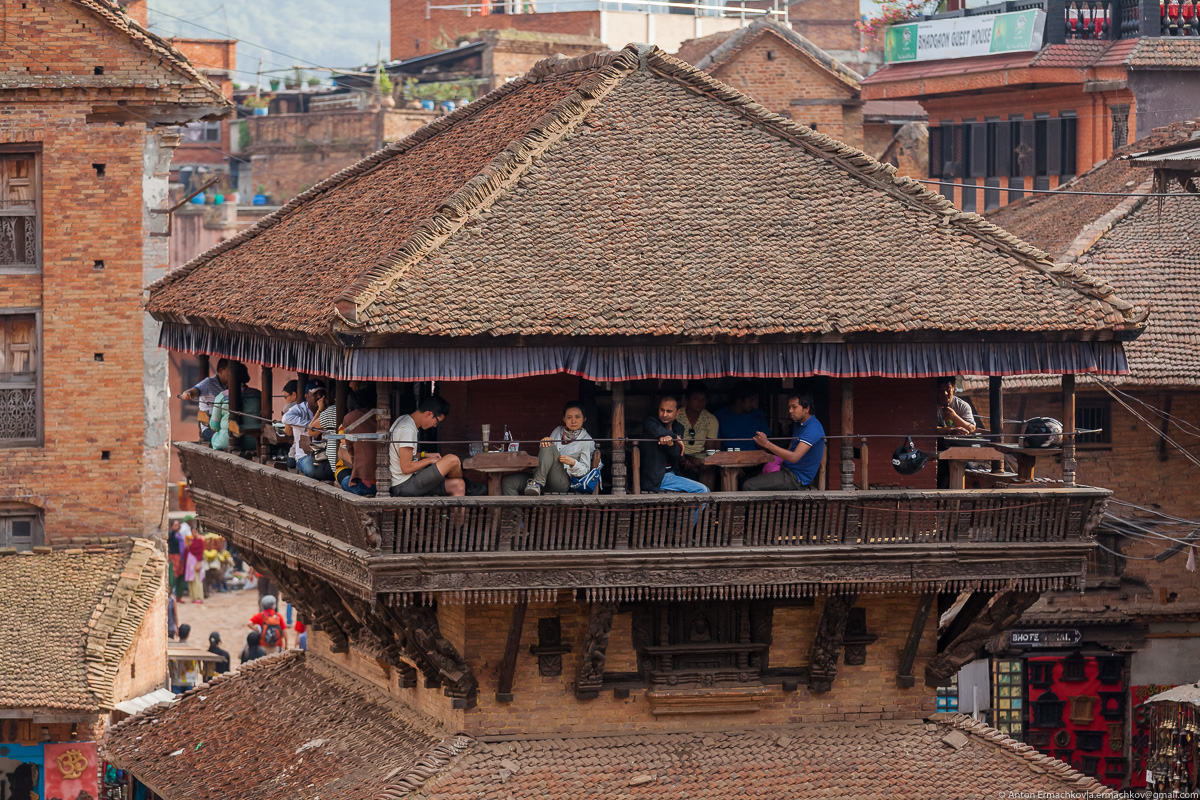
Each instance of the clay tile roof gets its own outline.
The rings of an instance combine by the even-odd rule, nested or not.
[[[236,798],[258,800],[402,798],[449,764],[472,740],[468,737],[445,735],[388,699],[381,691],[358,681],[338,668],[294,650],[261,659],[190,691],[173,704],[152,707],[109,728],[103,744],[107,759],[132,772],[159,795],[168,798]]]
[[[702,37],[684,41],[674,55],[678,59],[690,64],[695,65],[735,34],[738,30],[729,30],[715,33]]]
[[[847,67],[809,40],[788,26],[773,19],[764,17],[756,20],[748,26],[734,31],[719,40],[712,36],[684,43],[676,57],[706,72],[714,73],[747,47],[765,35],[773,34],[800,53],[829,75],[855,91],[859,90],[863,76]],[[703,53],[698,53],[698,44],[711,41],[715,45]],[[693,58],[699,55],[695,61],[683,56],[684,51]]]
[[[1082,68],[1091,66],[1107,52],[1112,45],[1111,40],[1072,40],[1067,42],[1045,46],[1029,62],[1030,67],[1055,67]]]
[[[1136,40],[1136,44],[1129,53],[1124,62],[1130,69],[1200,69],[1200,40],[1186,37],[1143,37]]]
[[[1103,785],[963,714],[936,714],[930,721],[841,723],[775,726],[771,729],[533,738],[499,742],[479,742],[467,736],[446,736],[386,696],[316,656],[290,651],[260,660],[187,693],[176,703],[146,710],[110,728],[103,746],[106,757],[168,799],[234,797],[254,800],[305,798],[400,800],[476,800],[480,798],[564,800],[625,797],[718,800],[749,794],[758,797],[953,798],[996,798],[1011,790],[1057,792],[1070,788],[1097,797],[1115,796]]]
[[[186,56],[167,40],[151,32],[129,17],[124,11],[105,0],[70,0],[74,4],[89,10],[114,29],[160,60],[162,64],[193,86],[189,88],[201,90],[190,92],[185,101],[230,108],[231,104],[219,88],[194,68]]]
[[[991,213],[988,219],[1052,253],[1057,259],[1079,263],[1094,277],[1111,283],[1124,299],[1150,310],[1151,317],[1144,333],[1125,347],[1131,373],[1118,382],[1200,386],[1200,255],[1194,247],[1200,228],[1192,198],[1164,198],[1160,213],[1159,202],[1135,196],[1129,198],[1050,194],[1027,198]],[[1128,146],[1064,187],[1069,190],[1136,194],[1150,192],[1152,171],[1120,156],[1188,141],[1200,128],[1200,122],[1188,121],[1167,126]],[[1180,191],[1176,183],[1169,191]]]
[[[165,558],[148,540],[133,540],[122,545],[92,546],[81,549],[38,548],[35,553],[0,553],[0,688],[0,708],[98,712],[114,706],[116,673],[157,593],[164,591]]]
[[[851,797],[861,800],[949,797],[963,799],[1000,797],[1015,789],[1032,793],[1095,792],[1097,797],[1115,797],[1115,793],[1072,768],[961,714],[938,714],[932,722],[889,722],[779,726],[768,730],[623,735],[476,744],[450,771],[431,781],[411,800],[474,800],[478,798],[545,798],[549,800],[604,797],[721,800],[736,797],[792,798]]]
[[[1056,265],[1043,253],[845,144],[770,113],[741,93],[652,47],[630,46],[620,52],[541,62],[531,72],[309,190],[251,228],[152,285],[148,308],[158,319],[329,336],[335,332],[450,337],[522,335],[618,337],[667,334],[690,337],[982,331],[1097,333],[1138,327],[1141,312],[1077,266]]]

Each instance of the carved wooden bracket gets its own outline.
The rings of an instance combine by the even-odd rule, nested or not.
[[[581,699],[591,699],[597,697],[602,687],[607,648],[614,616],[617,606],[616,602],[592,602],[588,631],[581,657],[576,683],[576,696]]]
[[[451,642],[441,636],[436,611],[431,606],[413,605],[393,608],[389,611],[403,628],[408,645],[408,654],[418,660],[427,676],[432,672],[440,679],[445,695],[454,699],[454,708],[473,708],[477,702],[478,684],[471,668]]]
[[[921,599],[916,610],[904,648],[901,654],[900,662],[897,671],[897,685],[901,688],[912,688],[915,684],[915,679],[913,675],[913,668],[917,651],[926,626],[929,613],[937,597],[936,593],[926,593]]]
[[[519,645],[528,603],[527,598],[523,597],[513,605],[509,631],[497,685],[496,700],[502,703],[512,702],[514,698],[513,689]]]
[[[878,634],[872,634],[867,631],[866,608],[850,608],[848,619],[843,640],[844,646],[844,663],[849,666],[859,666],[865,664],[867,655],[867,645],[874,643],[878,638]]]
[[[1024,611],[1038,599],[1039,592],[1008,590],[1000,593],[987,607],[982,609],[974,618],[956,627],[961,631],[945,645],[925,669],[925,681],[927,686],[933,687],[946,684],[961,667],[976,658],[980,649],[988,640],[1016,622]]]
[[[537,645],[531,645],[529,649],[530,653],[538,656],[539,666],[539,676],[544,677],[559,677],[562,672],[562,656],[571,651],[571,646],[563,642],[561,636],[561,621],[558,616],[542,618],[538,620],[539,640]]]
[[[836,594],[826,598],[810,654],[810,690],[817,693],[829,692],[837,673],[837,664],[842,651],[846,626],[856,595],[850,594]]]

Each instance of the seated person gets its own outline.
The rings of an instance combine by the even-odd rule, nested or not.
[[[683,456],[684,449],[683,426],[677,420],[679,411],[677,398],[665,394],[659,401],[656,416],[649,416],[643,422],[643,437],[648,440],[637,443],[641,453],[640,483],[642,491],[647,493],[670,492],[704,493],[709,490],[701,483],[681,475],[685,462]]]
[[[939,403],[937,410],[937,426],[941,435],[967,435],[975,433],[977,429],[977,422],[970,405],[964,400],[956,396],[956,379],[952,377],[942,377],[937,380]]]
[[[718,438],[719,424],[715,416],[706,409],[707,397],[707,388],[703,382],[692,381],[685,392],[685,403],[679,414],[678,420],[685,430],[684,446],[685,471],[690,476],[694,476],[711,490],[715,485],[715,468],[703,464],[707,450],[717,450],[720,445]]]
[[[327,409],[332,407],[329,402],[328,393],[324,386],[320,385],[312,389],[306,397],[307,408],[313,413],[309,421],[309,427],[300,434],[300,455],[297,459],[297,469],[306,476],[320,481],[332,481],[334,476],[327,454],[327,446],[324,440],[320,417]],[[295,407],[289,414],[296,414]]]
[[[199,410],[206,415],[211,416],[217,396],[228,387],[230,377],[229,372],[232,362],[227,358],[220,358],[217,362],[215,375],[206,377],[193,387],[178,394],[177,398],[184,400],[196,400],[199,404]],[[215,432],[210,425],[204,422],[199,422],[201,441],[209,442]]]
[[[317,399],[313,397],[312,393],[319,388],[324,392],[324,384],[318,380],[310,380],[306,386],[303,400],[288,408],[283,415],[282,421],[292,439],[292,446],[289,452],[287,464],[289,468],[296,468],[300,460],[306,453],[302,440],[308,438],[308,427],[313,421],[318,404]]]
[[[549,436],[541,440],[538,457],[538,468],[532,473],[519,473],[507,475],[502,480],[502,495],[515,496],[522,492],[529,496],[539,496],[544,492],[562,495],[570,490],[572,479],[582,479],[591,469],[596,444],[584,427],[586,419],[581,404],[577,401],[569,401],[563,407],[563,424],[555,428]]]
[[[222,390],[215,399],[211,408],[208,424],[212,433],[208,443],[215,450],[226,451],[230,449],[229,414],[229,402],[227,390]]]
[[[460,460],[457,456],[432,453],[418,459],[414,458],[417,452],[418,431],[434,428],[444,420],[450,409],[450,404],[442,398],[435,396],[422,401],[412,414],[399,417],[390,429],[389,459],[391,480],[390,495],[400,497],[449,496],[464,497],[466,486],[462,472]]]
[[[825,447],[825,432],[822,425],[813,414],[813,398],[808,392],[791,394],[788,399],[788,413],[793,422],[792,439],[787,449],[770,442],[765,432],[757,431],[753,439],[759,447],[782,459],[782,468],[776,472],[760,474],[746,480],[742,488],[746,491],[779,491],[811,489],[819,471]]]
[[[733,388],[731,405],[717,411],[715,415],[719,424],[719,437],[725,446],[749,450],[754,447],[753,439],[756,432],[767,430],[769,426],[765,414],[758,408],[759,396],[752,383],[748,381],[740,381]]]
[[[372,441],[358,441],[342,440],[337,464],[341,469],[335,468],[335,478],[343,489],[361,496],[376,496],[376,443]],[[347,394],[347,413],[343,420],[342,433],[373,433],[376,427],[372,421],[375,417],[375,393],[369,385]]]

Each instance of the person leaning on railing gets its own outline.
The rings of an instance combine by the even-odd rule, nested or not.
[[[540,443],[537,469],[533,473],[526,472],[507,475],[502,479],[502,495],[516,496],[522,492],[529,496],[540,496],[544,491],[553,494],[564,494],[571,490],[573,479],[583,479],[592,468],[595,444],[590,435],[583,427],[586,419],[582,405],[577,401],[569,401],[563,407],[563,424],[555,428],[549,436],[542,439]]]
[[[677,397],[666,394],[659,399],[656,415],[648,416],[643,422],[643,435],[648,441],[639,442],[641,461],[640,483],[642,491],[647,493],[668,492],[705,493],[709,491],[702,483],[685,477],[681,474],[685,466],[684,455],[683,425],[677,421],[679,410]]]

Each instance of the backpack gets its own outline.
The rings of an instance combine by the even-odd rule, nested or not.
[[[273,647],[281,644],[283,638],[282,621],[277,612],[270,615],[264,614],[264,619],[262,641],[262,645],[268,647]]]

